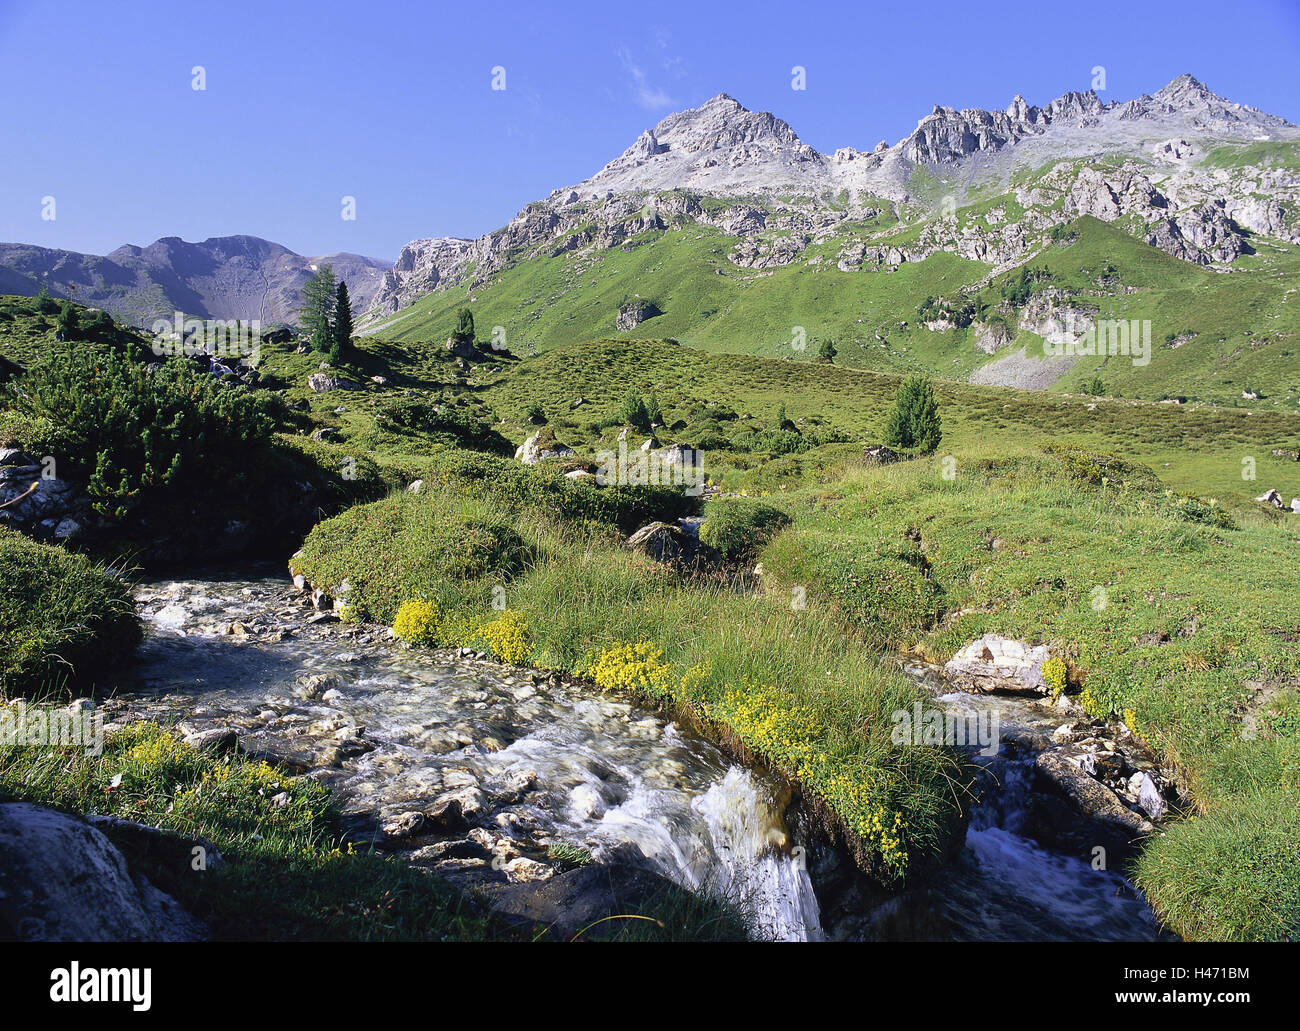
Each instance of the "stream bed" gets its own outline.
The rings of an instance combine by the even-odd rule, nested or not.
[[[322,780],[338,792],[351,837],[408,855],[412,862],[469,889],[544,883],[562,870],[552,846],[584,849],[595,863],[631,863],[690,890],[708,890],[739,901],[755,937],[780,940],[945,938],[958,940],[1153,939],[1162,933],[1150,911],[1124,878],[1041,846],[1020,832],[1029,779],[1025,758],[997,756],[988,760],[992,787],[974,809],[963,852],[932,883],[886,901],[869,891],[831,898],[817,884],[816,844],[795,841],[787,818],[791,792],[778,776],[733,762],[715,746],[654,713],[579,684],[445,651],[408,650],[377,629],[339,624],[266,566],[210,577],[147,581],[136,593],[148,637],[115,702],[136,716],[171,722],[195,742],[236,734],[241,748]],[[1039,719],[1027,701],[1006,700],[1005,724]],[[964,696],[943,696],[944,704],[962,705]]]

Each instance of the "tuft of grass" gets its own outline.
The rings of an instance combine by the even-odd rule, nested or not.
[[[0,678],[0,696],[53,693],[88,684],[96,671],[113,668],[131,653],[142,637],[129,586],[101,564],[51,545],[37,543],[12,530],[0,526]]]

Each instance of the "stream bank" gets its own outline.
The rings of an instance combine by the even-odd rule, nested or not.
[[[114,723],[140,718],[171,722],[199,747],[243,750],[319,780],[336,790],[352,841],[404,855],[413,863],[477,895],[506,917],[542,923],[627,907],[662,880],[738,900],[755,937],[792,940],[1154,938],[1161,934],[1148,908],[1122,877],[1078,859],[1062,841],[1043,843],[1034,780],[1034,750],[1061,720],[1049,712],[1033,725],[1030,700],[1007,700],[1005,748],[986,763],[987,779],[959,855],[926,884],[891,897],[860,874],[785,780],[757,765],[745,764],[693,731],[624,699],[597,694],[565,678],[515,669],[469,654],[404,648],[385,629],[340,623],[287,582],[262,567],[208,577],[148,581],[136,593],[149,636],[123,690],[102,707]],[[947,705],[961,705],[936,683],[932,692]]]

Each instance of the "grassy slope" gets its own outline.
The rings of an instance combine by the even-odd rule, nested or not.
[[[809,248],[791,265],[767,270],[742,269],[728,261],[729,240],[705,226],[644,233],[621,248],[525,259],[469,293],[458,287],[428,295],[384,324],[377,335],[406,342],[443,339],[453,326],[456,307],[472,302],[479,327],[503,326],[507,345],[517,354],[546,351],[575,340],[613,335],[619,300],[634,294],[655,299],[664,313],[619,338],[672,338],[708,351],[801,358],[792,346],[796,327],[803,327],[811,341],[835,339],[841,365],[898,373],[921,371],[959,381],[992,359],[975,347],[972,330],[932,332],[920,325],[916,307],[929,295],[958,298],[960,287],[983,280],[990,267],[942,253],[892,272],[840,271],[835,264],[844,240],[865,235],[853,231]],[[1154,357],[1144,368],[1116,359],[1085,359],[1053,389],[1069,392],[1100,373],[1110,393],[1133,397],[1189,396],[1242,406],[1246,386],[1266,395],[1255,407],[1281,405],[1293,411],[1300,400],[1300,295],[1288,292],[1300,278],[1300,247],[1256,237],[1257,254],[1239,259],[1227,275],[1172,258],[1115,226],[1085,217],[1076,223],[1077,238],[1067,246],[1051,246],[1028,263],[1052,270],[1052,284],[1090,292],[1081,302],[1100,308],[1102,317],[1150,320]],[[991,206],[1016,207],[1013,195],[1001,195],[960,210],[959,222],[978,221]],[[1038,338],[1023,332],[1013,344],[1041,354]],[[874,243],[900,242],[917,231],[876,235]],[[1164,338],[1189,332],[1196,336],[1172,349]],[[1109,265],[1117,271],[1114,280],[1099,284],[1099,274]]]
[[[773,428],[780,405],[807,429],[819,423],[863,440],[881,440],[898,377],[825,365],[808,356],[778,361],[739,355],[715,355],[661,341],[600,340],[557,348],[524,362],[504,362],[494,374],[490,360],[474,366],[463,387],[454,385],[457,373],[440,346],[361,339],[356,359],[343,371],[361,381],[380,373],[392,381],[384,391],[372,386],[363,393],[312,395],[304,381],[319,363],[319,357],[270,348],[263,362],[268,374],[289,387],[289,397],[307,399],[316,422],[340,428],[345,442],[334,450],[348,452],[347,440],[382,449],[374,458],[383,466],[397,465],[409,481],[417,475],[418,462],[401,462],[393,456],[404,453],[416,459],[429,448],[420,438],[391,436],[374,442],[374,411],[389,394],[410,390],[427,403],[451,404],[486,415],[515,443],[537,430],[526,422],[526,410],[533,401],[542,405],[558,438],[581,452],[616,446],[619,405],[629,386],[657,391],[669,427],[684,420],[684,429],[659,431],[661,441],[695,443],[703,431],[717,425],[706,418],[711,404],[728,406],[742,417],[721,427],[731,437],[753,426]],[[1171,488],[1218,498],[1233,511],[1257,511],[1253,498],[1275,485],[1287,499],[1300,495],[1300,464],[1271,452],[1300,450],[1300,417],[1270,410],[1237,410],[1200,404],[1178,406],[1131,400],[1083,398],[938,382],[947,452],[955,448],[984,448],[987,454],[1027,441],[1069,441],[1112,451],[1152,466]],[[775,490],[796,484],[805,471],[816,469],[820,453],[773,462],[722,451],[709,455],[708,472],[730,488]],[[1255,479],[1242,479],[1246,459],[1254,460]],[[832,458],[854,449],[832,446]]]

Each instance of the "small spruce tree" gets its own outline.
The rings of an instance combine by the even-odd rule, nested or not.
[[[325,352],[331,351],[334,340],[334,311],[336,291],[335,277],[331,266],[324,263],[309,277],[302,291],[302,306],[299,310],[300,322],[314,350]]]
[[[928,378],[919,376],[908,377],[900,387],[896,396],[895,406],[886,428],[885,442],[893,446],[918,449],[923,453],[933,453],[941,441],[941,426],[937,402]]]
[[[345,357],[350,353],[353,330],[353,317],[346,283],[340,280],[335,295],[333,331],[334,340],[330,358],[332,364],[339,358]]]

